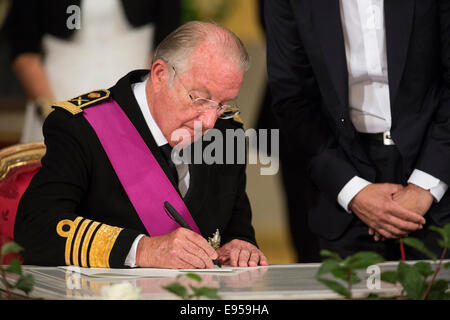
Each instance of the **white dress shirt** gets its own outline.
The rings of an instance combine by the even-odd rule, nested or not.
[[[348,72],[349,104],[351,121],[358,132],[369,133],[379,133],[391,130],[391,111],[389,91],[384,16],[384,0],[359,0],[349,1],[340,0],[340,8],[343,31]],[[422,171],[415,169],[408,180],[408,183],[412,183],[430,191],[436,201],[440,201],[448,187],[444,182]],[[358,192],[371,183],[363,178],[355,176],[345,185],[338,195],[337,202],[349,213],[348,204]]]
[[[168,143],[168,142],[153,118],[149,109],[145,90],[147,81],[147,79],[142,82],[137,83],[133,85],[133,92],[149,129],[158,147],[162,146]],[[177,174],[178,172],[179,182],[178,186],[181,194],[184,197],[188,191],[190,179],[188,164],[182,163],[180,164],[176,164]],[[136,267],[136,253],[139,240],[146,235],[141,234],[134,241],[123,265],[131,267]]]

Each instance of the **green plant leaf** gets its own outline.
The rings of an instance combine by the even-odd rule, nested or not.
[[[413,265],[413,268],[417,270],[420,274],[426,278],[433,274],[434,272],[434,270],[432,268],[430,263],[422,261],[418,262]]]
[[[450,262],[448,262],[444,264],[443,267],[446,269],[450,268]]]
[[[428,257],[433,260],[435,260],[437,259],[436,255],[427,248],[426,247],[423,242],[416,238],[412,237],[407,237],[409,238],[404,238],[403,241],[404,244],[414,248],[419,251],[426,255]]]
[[[339,262],[336,260],[332,258],[331,259],[327,259],[322,262],[319,269],[317,273],[317,276],[324,274],[329,273],[336,269],[340,267]]]
[[[347,277],[350,272],[351,276],[350,278],[351,284],[356,284],[362,281],[357,277],[357,276],[355,272],[349,269],[348,269],[341,267],[333,270],[332,273],[334,277],[342,280],[346,282],[348,281]]]
[[[407,264],[403,262],[400,262],[397,269],[398,273],[398,281],[402,284],[403,288],[408,296],[409,297],[416,300],[421,299],[426,288],[425,283],[423,277],[418,270]]]
[[[348,256],[341,262],[341,266],[346,267],[344,268],[349,268],[349,266],[348,266],[352,257],[353,256]]]
[[[350,268],[355,269],[364,269],[368,268],[368,267],[384,261],[384,260],[381,255],[375,252],[365,251],[361,251],[349,257],[347,264]]]
[[[429,229],[436,232],[440,233],[442,239],[443,240],[439,241],[440,246],[444,248],[450,249],[450,224],[447,224],[442,228],[435,226],[430,226]]]
[[[218,294],[218,288],[206,287],[205,286],[201,287],[198,288],[191,285],[190,286],[190,287],[194,293],[194,296],[199,298],[200,297],[205,297],[211,299],[221,299],[221,298]]]
[[[327,287],[333,291],[349,299],[350,297],[350,295],[348,289],[341,284],[336,281],[331,280],[322,278],[318,278],[318,282],[319,281],[325,285]]]
[[[11,273],[19,275],[22,275],[22,271],[21,264],[20,260],[16,258],[14,258],[10,263],[6,270],[7,273]]]
[[[381,273],[381,280],[389,283],[396,284],[398,281],[398,276],[397,271],[386,271]]]
[[[450,223],[448,224],[446,224],[443,228],[443,232],[445,233],[445,237],[444,237],[446,240],[446,248],[449,249],[450,249]]]
[[[13,241],[11,241],[4,244],[1,249],[1,256],[4,256],[5,254],[12,253],[18,253],[23,250],[23,248]]]
[[[449,285],[449,281],[440,279],[434,281],[426,298],[426,300],[442,300],[446,298],[446,292],[448,289]]]
[[[26,275],[24,275],[20,277],[14,286],[16,288],[26,293],[27,294],[32,291],[34,284],[34,279],[32,275],[30,274]]]
[[[344,267],[338,266],[340,267],[336,268],[331,272],[332,274],[335,278],[340,279],[346,282],[347,280],[347,271],[349,271],[343,268]]]
[[[172,293],[182,298],[183,299],[190,299],[190,295],[188,293],[186,288],[177,282],[175,282],[168,284],[169,285],[163,287],[163,288]]]
[[[336,253],[332,252],[328,250],[323,249],[323,250],[320,251],[320,255],[325,257],[329,257],[334,259],[338,261],[342,261],[342,258]]]
[[[194,273],[186,273],[185,276],[196,281],[200,283],[202,280],[201,276],[198,275]]]

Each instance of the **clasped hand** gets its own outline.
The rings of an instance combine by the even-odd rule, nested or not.
[[[175,269],[208,268],[213,268],[213,259],[217,259],[223,264],[228,264],[232,266],[240,266],[242,267],[262,265],[268,265],[267,260],[263,253],[251,243],[236,239],[229,242],[224,245],[216,251],[209,244],[202,236],[190,230],[183,228],[179,228],[169,233],[161,236],[141,238],[138,244],[136,256],[136,265],[140,267],[170,268]]]
[[[406,237],[410,233],[423,228],[426,221],[423,217],[430,207],[433,201],[433,197],[430,192],[413,184],[409,184],[405,187],[397,184],[383,183],[381,184],[370,184],[359,192],[352,200],[349,205],[351,211],[359,217],[365,224],[369,226],[369,234],[373,235],[376,241],[386,239],[393,239]]]

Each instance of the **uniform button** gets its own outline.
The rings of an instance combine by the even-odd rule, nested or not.
[[[342,125],[345,126],[345,118],[341,118],[340,120]]]

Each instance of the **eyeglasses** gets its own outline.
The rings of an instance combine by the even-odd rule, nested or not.
[[[195,98],[191,93],[185,86],[179,77],[178,78],[181,84],[188,94],[189,97],[194,108],[200,112],[204,112],[211,109],[216,109],[217,114],[219,119],[229,119],[234,117],[240,114],[240,110],[238,106],[233,102],[229,104],[222,105],[212,100],[204,98]],[[175,76],[178,76],[175,67],[171,64]]]

